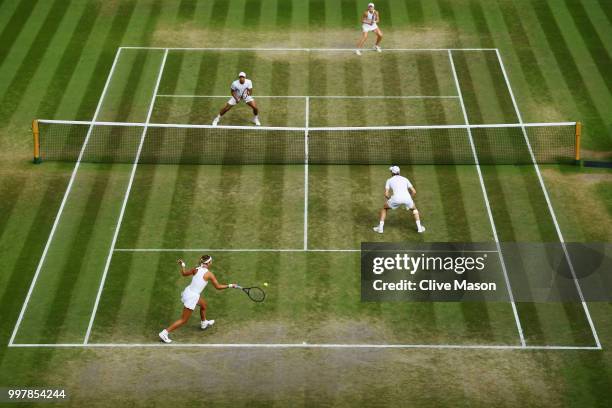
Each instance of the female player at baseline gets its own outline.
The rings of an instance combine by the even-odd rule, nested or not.
[[[383,234],[385,220],[388,209],[394,210],[404,204],[407,210],[411,210],[415,219],[418,233],[424,233],[425,227],[421,225],[419,213],[413,201],[412,197],[416,195],[416,191],[408,179],[400,175],[400,168],[397,166],[390,166],[391,176],[386,182],[385,187],[385,202],[380,212],[380,218],[379,225],[373,228],[374,231]],[[394,195],[389,195],[391,189]]]
[[[230,89],[231,97],[213,120],[212,125],[217,126],[222,116],[234,106],[243,101],[251,107],[254,116],[252,122],[257,126],[261,126],[258,116],[258,108],[252,95],[253,91],[253,86],[252,81],[246,78],[246,74],[243,72],[238,73],[238,79],[232,82]]]
[[[381,43],[383,35],[382,32],[378,26],[378,23],[380,20],[379,12],[374,8],[374,3],[369,3],[366,11],[362,15],[361,21],[362,27],[362,36],[357,45],[357,49],[355,51],[357,55],[362,55],[360,50],[363,46],[367,39],[369,31],[374,31],[376,35],[376,42],[374,48],[377,52],[381,52],[380,41]]]
[[[186,271],[184,261],[180,259],[177,261],[180,266],[181,275],[185,277],[192,276],[191,282],[181,294],[181,299],[184,306],[181,317],[167,328],[160,332],[159,336],[164,343],[171,343],[172,341],[169,337],[169,333],[175,330],[186,323],[190,318],[196,305],[200,305],[201,329],[205,329],[214,324],[216,320],[206,320],[206,315],[207,303],[200,295],[210,281],[217,290],[230,288],[235,288],[237,284],[219,284],[215,276],[209,269],[212,263],[212,257],[209,255],[203,255],[200,259],[197,267]]]

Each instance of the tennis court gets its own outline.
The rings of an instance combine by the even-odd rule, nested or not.
[[[514,303],[510,284],[508,302],[470,303],[360,303],[359,248],[361,242],[559,242],[563,238],[538,169],[533,164],[511,165],[479,164],[484,142],[496,135],[481,138],[466,125],[511,124],[518,133],[526,132],[498,49],[385,50],[383,54],[368,53],[358,60],[349,49],[169,49],[120,47],[94,115],[82,133],[93,146],[102,147],[123,160],[79,160],[89,152],[77,136],[79,155],[73,175],[9,345],[14,346],[158,346],[156,332],[174,318],[180,309],[179,294],[185,283],[176,273],[175,260],[180,256],[193,263],[201,253],[213,254],[219,279],[255,284],[270,282],[265,303],[254,305],[236,293],[208,293],[210,312],[220,323],[204,333],[192,326],[176,333],[176,346],[317,347],[601,348],[586,303]],[[239,70],[246,71],[252,79],[264,126],[293,129],[300,137],[279,147],[281,153],[298,146],[306,161],[290,164],[141,164],[140,157],[148,149],[147,133],[157,124],[208,125],[227,97],[229,84]],[[402,173],[412,179],[418,191],[417,202],[428,233],[417,235],[409,211],[392,212],[382,236],[373,233],[388,164],[327,165],[308,162],[308,132],[327,127],[424,126],[462,126],[466,134],[461,146],[429,138],[414,149],[429,155],[441,148],[456,156],[462,147],[475,162],[457,165],[434,154],[430,164],[402,164]],[[248,160],[250,152],[230,138],[248,131],[250,111],[240,106],[223,117],[222,125],[233,126],[223,147],[225,154],[240,152],[239,160]],[[121,127],[122,143],[107,137],[102,122],[139,124]],[[197,144],[185,143],[174,153],[178,158],[199,152]],[[164,155],[164,144],[154,147],[157,158]],[[526,144],[517,149],[530,152]],[[276,144],[267,144],[268,154]],[[218,145],[198,147],[218,149]]]

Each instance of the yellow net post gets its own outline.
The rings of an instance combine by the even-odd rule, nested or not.
[[[580,148],[581,136],[582,126],[581,122],[576,122],[575,133],[575,158],[576,164],[580,164]]]
[[[42,160],[40,156],[40,148],[39,127],[38,120],[34,119],[32,122],[32,128],[34,143],[34,154],[33,163],[38,164],[42,162]]]

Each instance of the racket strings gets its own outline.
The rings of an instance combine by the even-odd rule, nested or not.
[[[253,301],[258,302],[262,302],[265,298],[265,293],[262,289],[257,287],[252,287],[254,288],[250,288],[247,292],[248,295]]]

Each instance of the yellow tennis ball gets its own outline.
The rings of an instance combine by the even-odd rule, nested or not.
[[[266,286],[267,288],[268,284],[267,282],[266,282],[264,282],[264,286]]]

